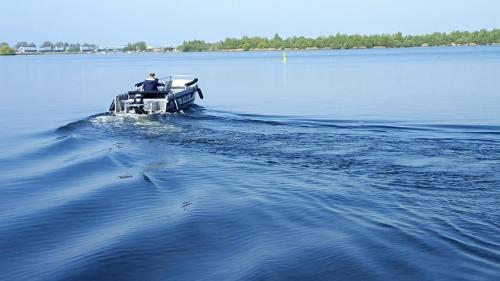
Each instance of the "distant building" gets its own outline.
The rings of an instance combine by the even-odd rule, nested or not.
[[[53,52],[59,52],[57,53],[64,52],[67,50],[63,47],[56,47],[58,46],[54,47]]]
[[[57,47],[57,46],[53,48],[52,51],[52,52],[57,53],[61,53],[66,51],[67,50],[63,47]]]
[[[20,48],[16,51],[19,53],[36,53],[38,51],[36,47],[30,47],[24,46],[26,47],[18,47]]]
[[[123,51],[125,47],[121,46],[123,47],[118,47],[114,46],[116,47],[107,47],[106,50],[108,52],[121,52]]]
[[[38,50],[38,52],[43,53],[52,52],[52,47],[40,47]]]
[[[89,53],[94,51],[95,50],[89,47],[80,47],[80,52],[85,53]]]

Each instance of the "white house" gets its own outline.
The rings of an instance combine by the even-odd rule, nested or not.
[[[22,46],[21,48],[20,46],[17,52],[20,53],[35,53],[37,52],[37,48],[35,47]]]
[[[82,47],[84,46],[80,47],[80,52],[85,53],[89,53],[95,50],[91,49],[93,48],[87,47]]]
[[[65,50],[65,48],[63,47],[56,47],[58,46],[54,47],[53,52],[64,52]]]
[[[38,52],[42,52],[40,53],[47,52],[52,52],[52,47],[40,47],[38,50]]]

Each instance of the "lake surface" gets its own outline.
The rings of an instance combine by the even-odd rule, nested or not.
[[[1,106],[0,173],[0,280],[499,280],[500,261],[500,47],[460,47],[448,48],[390,49],[288,52],[288,63],[282,63],[282,52],[135,54],[32,56],[0,57]],[[152,70],[162,77],[171,74],[195,74],[206,98],[187,112],[148,117],[115,117],[104,114],[115,95],[130,89]]]

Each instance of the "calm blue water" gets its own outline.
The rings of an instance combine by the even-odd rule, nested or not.
[[[281,62],[281,52],[0,57],[1,116],[0,163],[0,280],[498,280],[500,273],[500,47],[448,48],[289,52],[287,65]],[[152,70],[161,77],[171,74],[197,74],[206,99],[185,113],[148,117],[112,117],[104,114],[114,95],[124,92]]]

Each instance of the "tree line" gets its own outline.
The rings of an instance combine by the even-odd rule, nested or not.
[[[339,34],[310,38],[302,36],[295,36],[282,39],[278,33],[269,39],[265,37],[255,36],[254,37],[244,36],[241,38],[229,38],[213,43],[209,43],[202,40],[197,40],[185,41],[175,49],[185,52],[204,51],[245,50],[288,49],[343,49],[384,47],[391,48],[433,46],[470,45],[500,44],[500,29],[487,30],[483,29],[475,32],[463,31],[455,31],[448,33],[435,32],[431,34],[417,35],[405,35],[400,32],[393,34],[355,35]],[[94,50],[98,48],[97,44],[82,43],[71,43],[59,41],[54,43],[50,41],[45,41],[39,47],[62,50],[69,52],[79,52],[81,47]],[[0,44],[0,55],[9,55],[13,54],[21,47],[38,47],[35,43],[22,41],[11,47],[5,42]],[[128,44],[122,51],[148,51],[147,44],[143,41]],[[169,51],[173,49],[169,47],[162,50]]]
[[[126,47],[125,46],[124,51],[146,51],[147,49],[147,44],[143,41],[139,41],[141,42],[129,43],[128,43]]]
[[[0,55],[13,55],[15,54],[15,50],[10,47],[8,43],[4,42],[3,42],[1,43],[0,44]]]
[[[404,35],[400,32],[392,34],[358,35],[360,34],[348,35],[338,33],[334,35],[309,38],[302,36],[295,36],[283,39],[276,33],[272,39],[257,36],[253,37],[244,36],[240,39],[234,38],[227,38],[224,40],[213,43],[208,43],[202,40],[184,41],[177,49],[184,52],[201,51],[238,50],[269,49],[305,49],[309,48],[326,49],[343,49],[384,47],[391,48],[411,47],[434,46],[467,45],[482,45],[500,43],[500,29],[487,30],[483,29],[479,31],[470,32],[466,31],[456,31],[447,33],[436,32],[431,34],[417,35]]]

